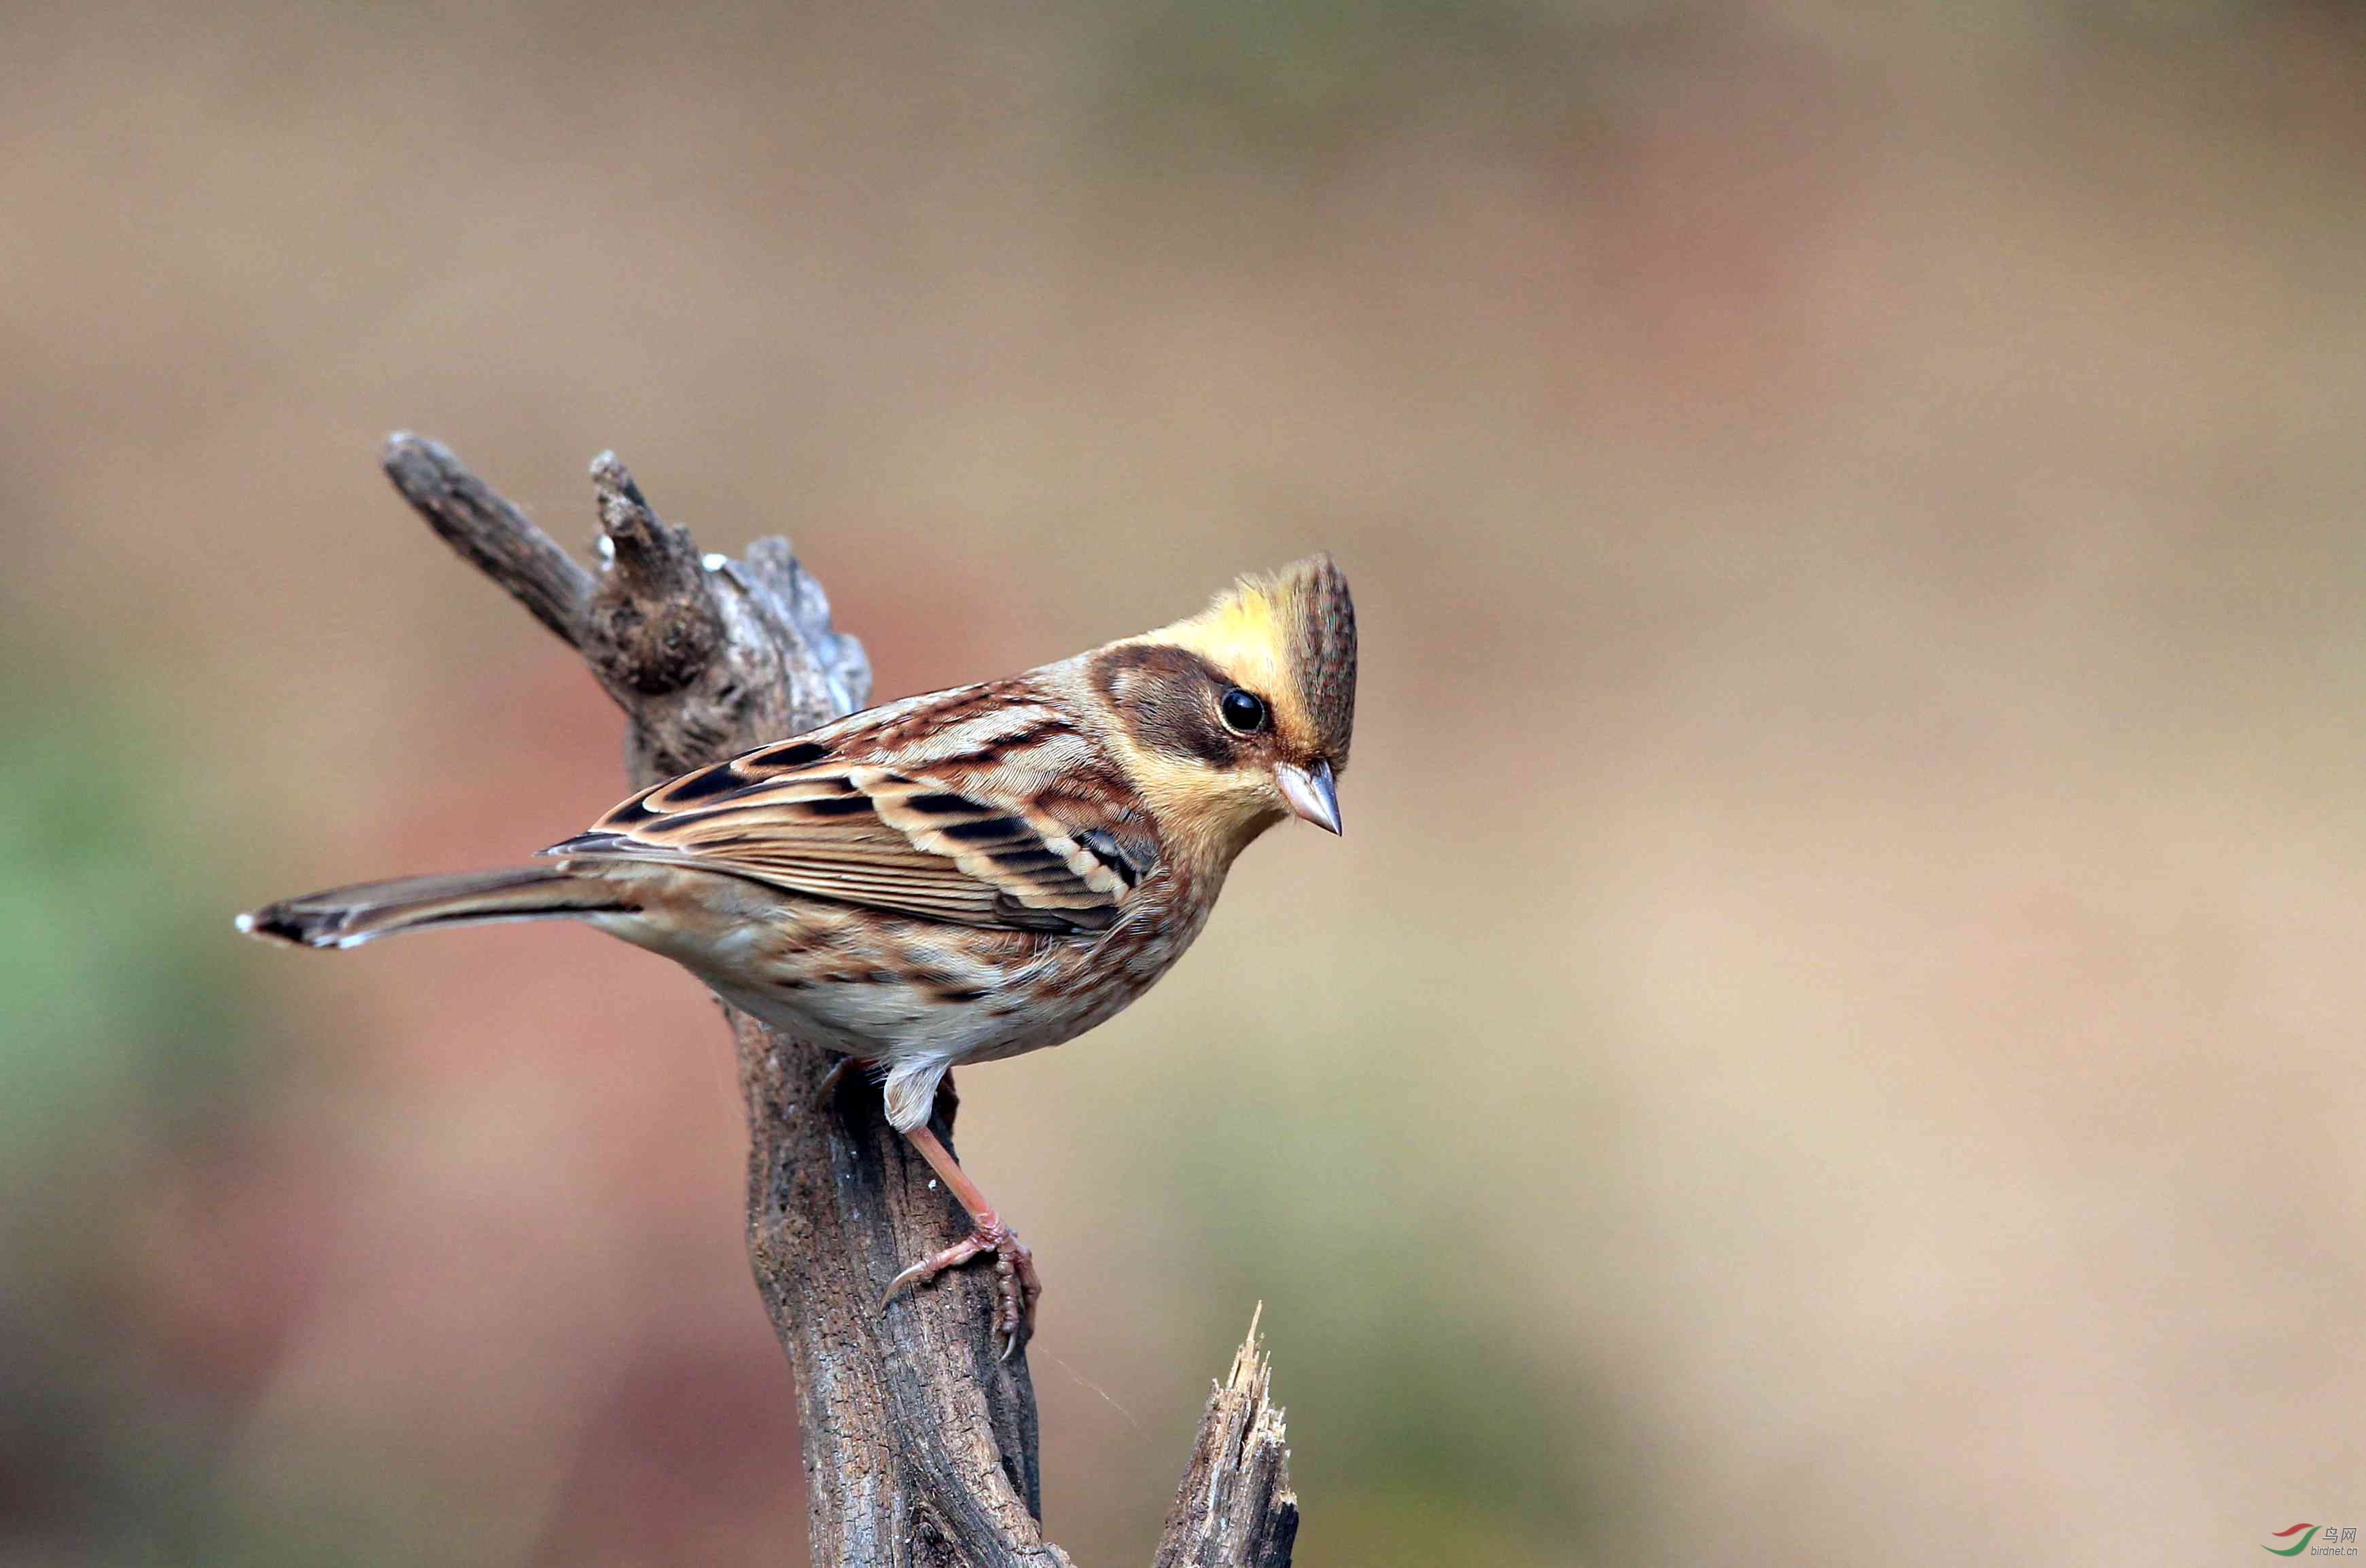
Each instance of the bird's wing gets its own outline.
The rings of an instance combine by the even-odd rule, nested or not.
[[[1137,829],[1094,821],[1073,791],[1057,795],[1058,816],[1006,786],[1003,774],[964,767],[901,768],[865,759],[861,744],[828,745],[824,733],[776,744],[645,790],[606,815],[588,832],[554,846],[545,853],[613,855],[693,866],[756,880],[800,894],[933,919],[983,927],[1061,931],[1103,931],[1114,922],[1149,860]]]

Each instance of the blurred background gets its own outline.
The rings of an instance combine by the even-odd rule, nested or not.
[[[711,549],[787,531],[895,695],[1022,667],[1187,613],[1235,572],[1329,546],[1354,579],[1366,652],[1346,839],[1279,831],[1247,856],[1200,948],[1159,990],[1084,1043],[963,1074],[962,1153],[1042,1259],[1050,1288],[1036,1348],[1049,1532],[1087,1564],[1145,1561],[1206,1391],[1262,1298],[1305,1512],[1301,1563],[1536,1565],[1668,1560],[2238,1562],[2293,1519],[2366,1524],[2366,969],[2358,953],[2366,876],[2366,17],[2343,5],[2034,1],[1872,8],[1797,0],[782,7],[276,6],[7,5],[0,141],[0,1562],[17,1564],[771,1564],[806,1560],[793,1393],[742,1254],[743,1128],[727,1033],[685,975],[578,930],[507,928],[315,960],[239,942],[229,916],[265,898],[367,875],[496,863],[572,831],[623,793],[618,719],[571,654],[444,550],[377,474],[392,428],[441,436],[565,541],[592,536],[586,459],[608,445]]]

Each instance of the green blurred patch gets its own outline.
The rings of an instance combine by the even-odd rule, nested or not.
[[[1523,1299],[1481,1226],[1459,1223],[1464,1213],[1486,1208],[1500,1172],[1463,1154],[1465,1134],[1368,1074],[1330,1077],[1321,1092],[1248,1097],[1182,1145],[1170,1190],[1187,1195],[1220,1274],[1201,1295],[1208,1303],[1262,1298],[1293,1442],[1293,1473],[1310,1511],[1304,1562],[1379,1564],[1572,1562],[1606,1555],[1620,1542],[1651,1479],[1636,1412],[1615,1402],[1612,1378],[1556,1362],[1565,1330],[1540,1343],[1538,1325],[1556,1318],[1550,1304]],[[1226,1047],[1254,1060],[1416,1062],[1452,1025],[1380,990],[1340,1020],[1341,1047],[1305,1038],[1259,1043],[1235,1030]],[[1573,1204],[1566,1228],[1538,1245],[1583,1248],[1587,1216]],[[1210,1324],[1209,1334],[1238,1333],[1238,1324]],[[1572,1129],[1573,1151],[1592,1141]]]
[[[1342,1491],[1325,1497],[1319,1516],[1304,1525],[1295,1559],[1296,1568],[1325,1568],[1329,1565],[1451,1564],[1463,1568],[1563,1568],[1570,1563],[1608,1559],[1565,1536],[1541,1540],[1517,1517],[1508,1518],[1471,1506],[1442,1504],[1433,1493],[1389,1491]]]
[[[0,703],[0,1560],[157,1565],[468,1560],[445,1540],[433,1551],[392,1549],[446,1511],[440,1501],[404,1495],[397,1468],[311,1433],[295,1480],[281,1463],[266,1488],[235,1459],[242,1412],[223,1402],[208,1368],[174,1364],[145,1322],[157,1283],[141,1273],[141,1225],[164,1198],[203,1205],[205,1159],[255,1137],[272,1111],[283,1028],[244,997],[243,945],[232,931],[223,868],[252,839],[239,830],[222,763],[179,740],[154,687],[61,678],[0,653],[15,678]]]
[[[1608,2],[1553,5],[1510,0],[1380,0],[1357,6],[1328,0],[1197,0],[1190,4],[1142,7],[1125,44],[1114,51],[1106,100],[1138,148],[1215,134],[1266,155],[1323,152],[1440,101],[1460,103],[1493,116],[1568,112],[1591,101],[1593,62],[1601,59],[1605,37],[1652,16],[1650,8]]]
[[[204,820],[197,804],[211,794],[189,787],[193,764],[171,756],[142,716],[104,694],[43,692],[36,708],[22,686],[0,701],[0,730],[14,738],[0,761],[0,1066],[9,1091],[0,1098],[0,1173],[44,1166],[121,1115],[202,1116],[236,1086],[250,1033],[224,966],[226,919],[212,865],[226,840],[222,825]]]

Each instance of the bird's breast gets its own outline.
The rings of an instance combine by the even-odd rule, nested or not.
[[[1163,977],[1204,926],[1210,901],[1191,897],[1189,885],[1162,873],[1144,879],[1111,928],[1098,932],[1055,933],[970,927],[799,901],[784,906],[757,939],[736,945],[726,962],[711,952],[693,966],[724,998],[776,1026],[865,1059],[892,1062],[924,1055],[956,1062],[1001,1058],[1064,1043],[1113,1016]]]

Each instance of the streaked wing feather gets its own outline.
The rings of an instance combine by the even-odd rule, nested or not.
[[[547,853],[611,855],[695,865],[766,883],[796,893],[960,924],[1024,930],[1097,931],[1111,925],[1140,872],[1107,827],[1064,823],[1023,801],[991,798],[997,792],[965,777],[958,786],[948,778],[846,759],[858,746],[828,743],[817,737],[781,742],[653,787],[617,807],[585,834],[554,846]]]

